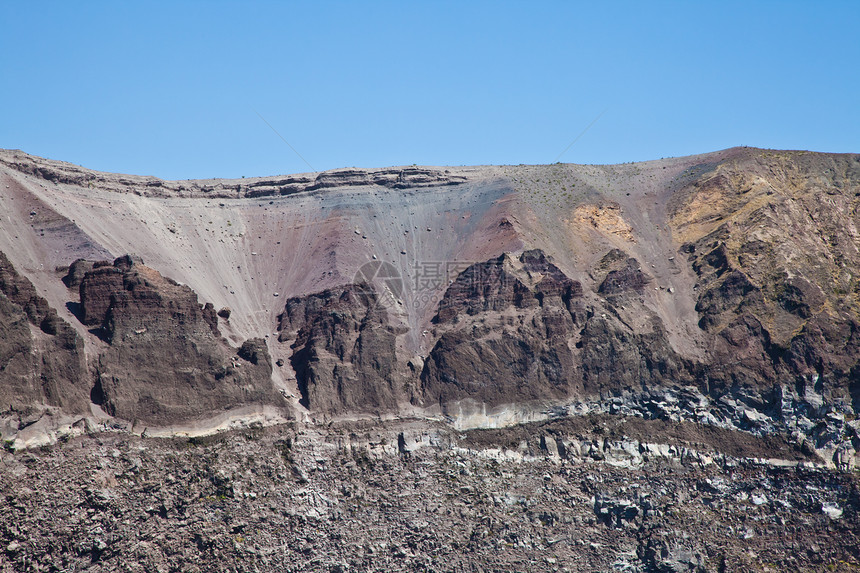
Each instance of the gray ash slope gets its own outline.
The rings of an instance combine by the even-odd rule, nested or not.
[[[253,445],[235,437],[198,445],[212,459],[265,451],[263,490],[273,492],[283,480],[297,485],[291,495],[332,498],[325,483],[311,479],[328,455],[343,462],[333,484],[395,480],[413,464],[487,465],[422,521],[429,527],[448,527],[437,512],[459,512],[462,527],[496,519],[511,524],[510,512],[463,511],[483,481],[500,496],[505,488],[496,471],[520,473],[535,491],[607,475],[627,475],[640,491],[577,487],[589,500],[577,514],[549,508],[546,520],[525,510],[524,528],[498,539],[491,525],[474,546],[448,540],[397,548],[383,559],[374,545],[333,554],[335,545],[300,553],[310,569],[508,567],[524,558],[537,569],[661,571],[857,567],[858,555],[848,530],[856,523],[856,468],[860,441],[860,343],[859,156],[737,148],[704,155],[627,165],[356,169],[282,177],[178,182],[102,173],[13,151],[0,151],[0,328],[0,432],[10,451],[54,447],[43,453],[8,453],[7,498],[25,483],[28,465],[70,465],[87,475],[88,453],[142,448],[153,455],[139,470],[157,476],[182,439],[252,426]],[[143,562],[175,564],[193,556],[227,564],[246,557],[220,528],[211,532],[218,542],[194,542],[201,553],[170,552],[194,527],[169,509],[138,515],[156,537],[169,524],[179,537],[146,541]],[[107,569],[134,550],[125,531],[112,553],[103,535],[76,558]],[[134,510],[137,479],[112,467],[104,495],[118,496],[114,514]],[[310,519],[337,540],[356,528],[329,514],[310,517],[292,512],[281,526],[295,529]],[[185,470],[203,477],[186,504],[207,500],[209,485],[220,483],[192,455]],[[7,528],[9,565],[37,556],[20,531]],[[405,507],[370,496],[393,511],[364,516],[392,534]],[[813,535],[817,542],[778,552],[778,535]],[[650,477],[667,469],[672,488],[700,493],[669,496]],[[805,483],[817,493],[799,501],[774,492]],[[286,440],[317,453],[301,462],[287,460]],[[536,540],[535,520],[569,532]],[[710,518],[721,524],[724,540],[702,526]],[[609,538],[618,563],[598,555]],[[740,487],[722,485],[755,474],[757,483]],[[222,515],[240,510],[233,490]],[[580,560],[586,531],[599,534]],[[288,511],[289,502],[271,501],[269,510]],[[502,547],[513,552],[509,561],[493,560]],[[375,470],[349,473],[370,459]],[[757,519],[740,526],[751,506]]]

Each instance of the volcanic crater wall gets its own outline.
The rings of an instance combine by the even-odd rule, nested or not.
[[[104,174],[11,152],[2,152],[3,204],[9,214],[0,233],[5,256],[0,260],[0,385],[4,412],[51,408],[86,414],[92,402],[109,415],[146,425],[169,426],[256,404],[303,411],[321,417],[443,413],[521,406],[543,414],[585,403],[651,416],[677,416],[759,432],[783,430],[814,447],[860,447],[856,414],[860,400],[860,156],[736,149],[700,156],[620,166],[525,166],[492,168],[354,170],[229,182],[173,182]],[[401,272],[405,288],[392,297],[382,284],[349,280],[371,259]],[[411,268],[467,262],[466,268],[425,293],[409,281]],[[94,252],[136,252],[129,236],[154,257],[145,265],[135,257],[92,261]],[[66,271],[44,267],[50,260],[70,265]],[[41,225],[40,213],[50,213],[52,227]]]

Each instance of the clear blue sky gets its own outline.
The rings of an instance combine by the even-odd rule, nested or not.
[[[355,166],[551,163],[602,112],[599,119],[560,159],[568,163],[615,163],[705,152],[738,145],[860,153],[860,1],[838,2],[410,2],[1,2],[0,7],[0,145],[103,170],[173,178],[234,177],[311,171],[257,114],[270,123],[316,170]]]

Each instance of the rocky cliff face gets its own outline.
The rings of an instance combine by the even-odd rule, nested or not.
[[[283,406],[280,390],[296,395],[295,408],[314,417],[440,412],[465,425],[544,417],[587,404],[617,400],[620,408],[664,417],[673,395],[696,396],[673,415],[758,432],[783,431],[833,457],[858,441],[854,420],[860,395],[857,219],[860,160],[857,156],[735,149],[704,156],[625,166],[560,166],[446,170],[433,168],[358,169],[234,182],[169,182],[99,173],[14,152],[0,153],[10,212],[32,215],[0,239],[34,246],[12,251],[47,296],[43,306],[7,295],[7,372],[11,395],[86,409],[87,392],[108,414],[157,426],[251,403]],[[112,223],[95,223],[90,213],[120,192],[136,194],[134,211],[101,213],[97,221],[117,219],[159,263],[195,289],[181,285],[128,257],[111,262],[74,261],[63,279],[70,290],[57,289],[57,276],[37,261],[44,229],[36,225],[39,213],[50,212],[92,250],[113,248],[122,234],[105,232]],[[378,275],[350,282],[371,259],[385,265],[401,283],[395,294]],[[43,341],[59,342],[68,358],[32,359]],[[215,307],[225,309],[230,345],[222,335]],[[53,235],[51,260],[62,260],[62,242]],[[60,388],[83,388],[83,401]],[[213,302],[200,305],[195,290]]]
[[[271,383],[272,365],[264,341],[257,339],[247,340],[237,352],[221,336],[212,304],[201,305],[191,289],[167,278],[128,255],[109,264],[95,262],[80,280],[80,314],[82,322],[95,327],[108,346],[98,357],[95,384],[92,391],[93,400],[111,415],[143,424],[162,425],[180,424],[227,409],[250,404],[280,405],[282,401]],[[83,263],[77,261],[67,277],[67,283],[74,284],[74,276]]]
[[[581,284],[568,277],[538,249],[513,258],[506,256],[470,267],[449,287],[434,320],[439,338],[430,353],[421,376],[420,402],[445,404],[465,399],[490,407],[527,401],[558,402],[639,391],[664,384],[688,384],[694,382],[693,365],[676,354],[669,343],[662,322],[641,304],[641,291],[647,282],[635,259],[623,257],[618,270],[606,262],[618,253],[609,253],[598,266],[605,272],[596,297],[586,302]],[[634,329],[617,311],[624,304],[637,308],[641,324]]]
[[[807,436],[819,446],[829,440],[835,450],[860,446],[856,427],[845,422],[855,418],[860,390],[857,270],[860,264],[857,242],[860,162],[856,156],[764,153],[716,167],[677,194],[672,203],[670,220],[678,237],[688,240],[679,249],[695,273],[699,324],[711,341],[705,382],[713,395],[729,394],[746,397],[744,401],[786,425],[788,431]]]
[[[4,254],[0,251],[0,412],[5,414],[11,411],[27,416],[48,407],[56,407],[72,413],[86,412],[88,403],[88,384],[83,341],[69,324],[58,316],[57,311],[49,306],[45,298],[40,296],[30,281],[18,273]]]
[[[292,341],[293,354],[290,360],[295,371],[303,405],[312,411],[326,414],[351,412],[378,413],[396,410],[401,393],[396,381],[402,376],[397,370],[398,366],[395,345],[396,330],[388,324],[388,315],[372,288],[366,285],[347,285],[312,295],[288,300],[278,326],[280,342]]]
[[[288,300],[279,325],[281,343],[290,343],[291,358],[304,404],[312,412],[334,414],[395,411],[400,403],[408,400],[420,407],[466,410],[534,402],[546,405],[646,390],[668,384],[695,385],[702,366],[680,357],[669,344],[662,321],[642,304],[642,292],[648,281],[635,259],[608,252],[595,272],[604,274],[596,295],[586,302],[581,283],[568,277],[538,249],[514,257],[506,255],[467,267],[446,289],[428,333],[435,341],[427,356],[419,360],[397,357],[397,336],[407,334],[394,328],[372,285],[350,285]],[[626,322],[618,309],[626,304],[638,317],[636,326]]]
[[[342,414],[359,407],[361,394],[375,409],[393,409],[406,398],[418,406],[464,415],[526,403],[563,405],[613,398],[648,416],[664,416],[666,408],[647,405],[664,391],[685,388],[701,402],[678,415],[757,432],[779,429],[837,459],[860,443],[854,420],[860,392],[858,357],[858,297],[853,270],[860,267],[856,242],[857,157],[836,155],[821,162],[811,157],[742,153],[729,161],[691,166],[666,185],[671,190],[665,217],[676,243],[668,258],[670,274],[691,277],[687,293],[667,284],[656,263],[646,264],[633,227],[621,220],[623,209],[616,203],[592,211],[586,222],[594,229],[625,240],[625,245],[609,247],[583,269],[588,285],[567,275],[540,249],[502,256],[467,267],[447,285],[423,337],[430,344],[419,360],[397,356],[387,313],[372,320],[384,337],[375,337],[369,348],[386,350],[367,369],[356,354],[369,340],[358,336],[365,316],[319,300],[344,300],[341,290],[291,299],[284,317],[306,304],[320,311],[294,346],[293,362],[306,404],[316,411],[304,388],[323,384],[326,400],[315,399],[320,412]],[[691,295],[694,321],[682,325],[699,350],[678,350],[678,318],[666,314],[666,303],[655,296],[670,300]],[[335,362],[321,359],[316,347],[323,347]],[[735,404],[733,413],[717,407],[717,403]],[[327,364],[325,382],[320,382],[320,364]],[[373,397],[381,388],[386,399]]]
[[[459,400],[472,400],[493,406],[520,401],[563,399],[582,387],[582,378],[575,354],[575,345],[586,319],[582,301],[582,285],[568,278],[539,251],[529,251],[516,258],[505,255],[493,260],[471,266],[462,273],[447,290],[434,321],[441,335],[431,351],[421,373],[420,402],[445,404]]]

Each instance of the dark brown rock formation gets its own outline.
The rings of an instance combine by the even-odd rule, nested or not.
[[[19,411],[42,405],[60,407],[69,412],[81,413],[87,410],[89,386],[87,382],[83,342],[71,326],[57,315],[57,311],[49,306],[47,301],[39,295],[31,282],[16,271],[4,253],[0,253],[0,413],[13,408]]]
[[[81,283],[86,273],[93,270],[95,265],[95,261],[90,261],[83,259],[77,259],[70,265],[66,275],[63,279],[64,284],[70,289],[78,291]]]
[[[637,260],[633,258],[628,258],[620,268],[610,271],[598,288],[599,293],[605,295],[614,295],[629,292],[641,293],[649,281],[648,277],[643,273]]]
[[[292,342],[292,361],[304,405],[314,413],[345,414],[351,411],[375,412],[395,410],[403,398],[425,406],[467,399],[492,406],[533,401],[549,401],[643,390],[670,381],[674,384],[695,383],[696,366],[676,354],[658,317],[642,306],[639,312],[650,317],[636,331],[613,311],[614,303],[641,304],[641,292],[646,281],[635,258],[622,257],[619,269],[609,270],[606,281],[615,281],[598,306],[584,302],[582,284],[569,278],[538,249],[513,257],[506,255],[467,267],[448,288],[433,320],[437,339],[418,372],[413,372],[414,365],[398,359],[395,349],[396,333],[389,324],[387,312],[369,286],[350,285],[288,300],[279,324],[280,342]],[[417,384],[411,393],[406,391],[411,381]]]
[[[260,339],[248,340],[237,352],[220,336],[214,307],[210,304],[202,306],[191,289],[162,276],[156,271],[127,256],[118,259],[110,266],[99,266],[86,273],[80,285],[82,321],[90,325],[98,325],[109,346],[99,357],[94,398],[108,413],[126,419],[156,425],[178,424],[235,407],[253,404],[283,404],[282,400],[271,384],[271,362],[264,342]]]
[[[492,405],[537,400],[553,400],[642,390],[656,383],[693,383],[692,365],[679,357],[668,342],[667,334],[659,319],[652,315],[648,327],[635,331],[612,312],[613,302],[608,299],[599,307],[586,306],[582,298],[582,287],[553,265],[541,251],[526,251],[517,259],[506,256],[470,267],[448,289],[435,320],[443,333],[427,359],[421,377],[421,403],[445,403],[454,400],[469,399]],[[620,270],[610,270],[599,291],[609,297],[627,292],[640,293],[646,281],[635,259],[623,257]]]
[[[303,404],[315,412],[330,413],[391,411],[396,408],[399,396],[395,339],[398,332],[388,324],[388,315],[370,286],[350,284],[308,296],[289,299],[279,321],[280,342],[294,340],[291,362],[296,374]]]
[[[539,251],[527,251],[517,259],[505,256],[469,267],[450,286],[441,302],[435,321],[443,333],[428,356],[421,374],[420,395],[415,398],[422,404],[443,403],[467,398],[493,405],[521,401],[556,399],[568,396],[581,380],[569,341],[577,336],[585,316],[581,303],[582,289],[579,283],[568,278]]]

